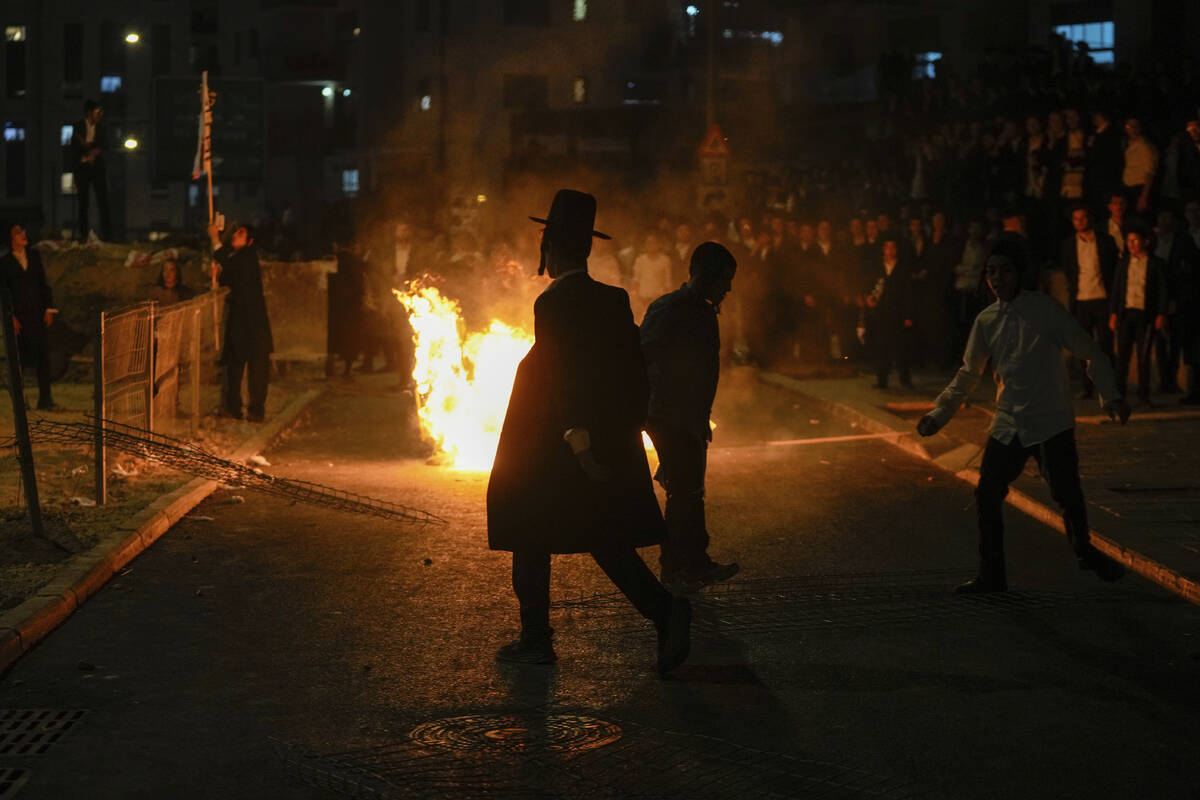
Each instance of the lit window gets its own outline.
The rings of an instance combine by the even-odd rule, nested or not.
[[[779,31],[763,31],[760,38],[774,46],[778,46],[782,44],[783,38],[783,33]]]
[[[114,93],[120,91],[122,87],[122,76],[102,76],[100,83],[100,91],[103,93]]]
[[[60,132],[60,143],[62,146],[66,146],[70,145],[74,130],[74,125],[70,124],[61,125]]]
[[[342,191],[344,195],[351,196],[356,195],[359,190],[359,171],[356,169],[344,169],[342,172]]]
[[[583,104],[587,102],[587,83],[586,78],[579,76],[573,80],[573,99],[576,104]]]
[[[11,123],[5,123],[4,130],[4,141],[9,142],[21,142],[25,141],[26,135],[26,129]]]
[[[198,204],[200,193],[200,187],[194,183],[188,186],[188,203],[189,207],[196,207]]]
[[[432,99],[430,95],[423,95],[420,99],[419,103],[421,110],[426,111],[430,110],[432,105]]]
[[[573,17],[574,21],[583,21],[586,19],[588,11],[588,5],[587,0],[574,0],[573,7]]]
[[[63,172],[60,178],[60,187],[62,195],[73,195],[77,193],[77,191],[73,172]]]
[[[925,52],[923,53],[918,53],[914,56],[913,79],[917,80],[926,79],[932,79],[936,77],[936,64],[942,57],[942,52]]]
[[[26,40],[26,30],[25,26],[7,26],[5,29],[5,40],[11,42],[21,42]]]
[[[1086,43],[1089,54],[1096,63],[1111,64],[1114,60],[1113,55],[1115,28],[1113,21],[1098,21],[1092,22],[1055,26],[1054,31],[1077,46]]]
[[[700,12],[700,10],[697,6],[693,5],[688,5],[685,10],[685,12],[688,16],[693,17],[697,16]]]

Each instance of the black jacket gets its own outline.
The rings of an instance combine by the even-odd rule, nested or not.
[[[640,329],[650,387],[649,420],[679,427],[707,441],[711,439],[710,416],[719,378],[720,341],[717,314],[713,306],[685,286],[655,300],[649,307]]]
[[[230,246],[224,246],[214,252],[214,259],[223,266],[218,279],[221,286],[229,286],[230,291],[226,301],[225,337],[223,347],[225,357],[249,358],[274,352],[273,339],[263,290],[260,266],[256,250],[252,244],[236,251]]]
[[[14,255],[10,252],[0,259],[0,287],[9,291],[12,296],[14,314],[21,326],[23,335],[27,333],[31,335],[40,333],[43,329],[44,311],[54,305],[52,292],[47,280],[40,253],[35,249],[29,246],[26,250],[28,269],[23,269]]]
[[[1144,293],[1144,311],[1150,317],[1166,314],[1169,297],[1165,262],[1150,253],[1147,258]],[[1127,254],[1118,265],[1112,291],[1110,305],[1111,312],[1119,315],[1124,311],[1130,258]]]
[[[903,261],[898,262],[889,276],[881,260],[873,266],[868,278],[867,296],[875,298],[876,304],[867,311],[868,328],[874,328],[874,335],[884,334],[886,330],[903,327],[903,321],[913,319],[913,295],[911,271]]]
[[[90,147],[85,143],[86,133],[86,122],[83,118],[74,123],[69,151],[70,159],[70,170],[89,169],[99,170],[105,166],[106,139],[106,127],[103,123],[97,124],[92,143]],[[94,152],[95,156],[90,164],[83,163],[82,159],[89,151]]]
[[[1118,258],[1118,252],[1114,239],[1106,233],[1096,230],[1095,234],[1097,246],[1097,253],[1102,280],[1107,296],[1111,297],[1114,277]],[[1066,277],[1069,290],[1069,303],[1073,309],[1078,291],[1079,271],[1076,242],[1077,235],[1073,234],[1063,240],[1060,250],[1060,266]]]
[[[1115,125],[1110,123],[1102,133],[1095,133],[1090,137],[1087,150],[1085,177],[1088,195],[1098,200],[1106,200],[1110,192],[1121,190],[1124,164],[1124,150],[1121,133]]]
[[[582,272],[555,280],[535,301],[535,343],[518,368],[487,489],[488,538],[491,549],[558,553],[589,552],[607,547],[646,546],[660,542],[666,531],[653,487],[641,435],[646,415],[649,389],[644,359],[625,290],[596,282]],[[594,458],[613,472],[610,480],[600,483],[586,476],[563,436],[572,427],[589,431]]]

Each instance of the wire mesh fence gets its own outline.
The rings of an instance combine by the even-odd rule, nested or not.
[[[228,291],[224,288],[169,306],[146,302],[101,312],[98,333],[96,367],[95,417],[155,433],[195,436],[198,430],[206,387],[211,383],[220,349],[220,324]],[[104,438],[98,436],[94,441],[97,482],[97,502],[105,502],[108,460]]]

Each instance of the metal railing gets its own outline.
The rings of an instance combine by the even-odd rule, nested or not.
[[[150,301],[101,312],[96,343],[94,413],[98,420],[109,420],[157,433],[196,436],[199,427],[202,388],[214,374],[220,349],[220,323],[228,290],[223,288],[182,302],[165,306]],[[107,454],[102,429],[98,428],[95,443],[96,503],[105,503],[107,495]]]

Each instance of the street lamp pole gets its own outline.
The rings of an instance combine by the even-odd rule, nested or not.
[[[717,38],[718,32],[719,10],[722,0],[709,0],[707,11],[708,15],[707,28],[707,77],[706,108],[706,129],[711,130],[717,123],[716,94],[717,72]]]

